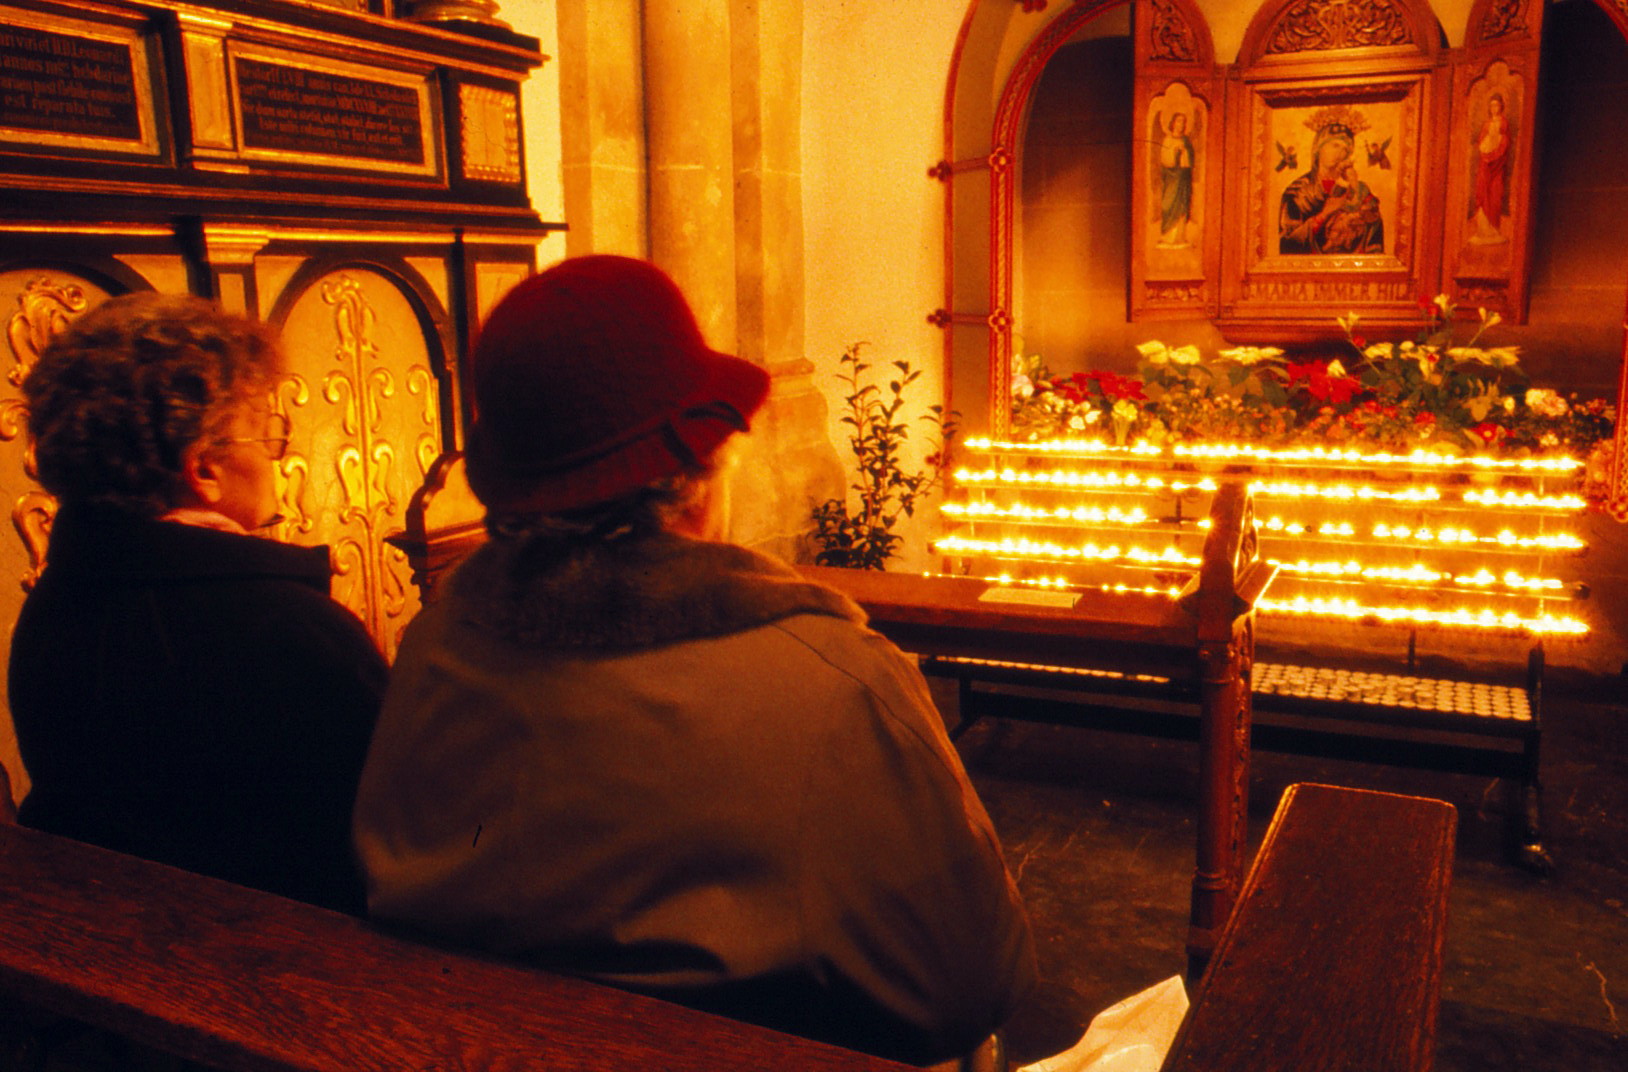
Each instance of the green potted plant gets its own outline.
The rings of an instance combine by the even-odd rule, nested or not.
[[[919,500],[941,481],[949,445],[955,434],[957,413],[946,414],[942,406],[929,404],[915,419],[905,415],[905,394],[922,374],[906,361],[894,360],[881,368],[891,369],[885,388],[867,377],[874,367],[862,357],[865,342],[849,344],[841,358],[842,380],[846,388],[842,423],[846,428],[853,465],[851,481],[844,495],[821,502],[812,511],[815,564],[881,570],[897,551],[903,538],[895,529],[902,519],[912,517]],[[919,466],[909,465],[905,454],[913,425],[925,425],[932,438],[927,456]]]

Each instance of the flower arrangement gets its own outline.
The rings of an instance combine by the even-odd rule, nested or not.
[[[1336,358],[1295,361],[1273,346],[1223,349],[1207,361],[1195,346],[1173,348],[1156,341],[1140,344],[1136,376],[1100,371],[1053,375],[1037,354],[1014,359],[1011,416],[1015,438],[1092,438],[1159,443],[1246,441],[1279,446],[1338,443],[1388,450],[1432,449],[1537,454],[1567,452],[1579,457],[1595,455],[1593,469],[1611,442],[1615,408],[1603,400],[1580,401],[1529,384],[1514,346],[1478,346],[1484,334],[1502,321],[1498,313],[1481,310],[1472,336],[1461,345],[1453,340],[1457,309],[1444,294],[1420,300],[1426,323],[1414,341],[1368,343],[1359,335],[1357,314],[1336,318],[1345,333],[1348,352]]]

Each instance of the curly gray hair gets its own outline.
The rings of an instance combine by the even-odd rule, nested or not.
[[[270,387],[283,368],[277,335],[264,323],[225,312],[209,301],[192,296],[140,292],[113,298],[80,317],[48,345],[22,383],[39,482],[65,503],[95,503],[154,517],[175,505],[186,449],[223,427],[235,405]]]

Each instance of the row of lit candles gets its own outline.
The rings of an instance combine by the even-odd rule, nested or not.
[[[1339,483],[1310,483],[1277,480],[1250,482],[1249,493],[1260,499],[1316,499],[1354,503],[1391,502],[1407,505],[1455,501],[1486,508],[1522,508],[1573,511],[1584,509],[1585,499],[1575,494],[1541,494],[1529,491],[1469,489],[1450,499],[1443,489],[1430,485],[1411,485],[1397,490]],[[1034,489],[1148,491],[1182,494],[1195,491],[1214,492],[1218,484],[1208,477],[1190,481],[1132,472],[1057,470],[1021,470],[1008,467],[1000,469],[958,469],[953,476],[960,487],[1000,487]]]
[[[1038,442],[1015,442],[975,436],[962,442],[963,449],[1013,454],[1111,458],[1124,457],[1235,462],[1264,462],[1282,465],[1320,465],[1380,468],[1522,472],[1529,473],[1573,473],[1584,463],[1570,456],[1516,457],[1477,454],[1465,455],[1420,449],[1403,454],[1391,452],[1326,447],[1276,448],[1245,444],[1153,444],[1143,441],[1122,445],[1102,440],[1067,439]]]
[[[1449,573],[1417,563],[1407,566],[1373,566],[1354,561],[1315,561],[1304,558],[1291,561],[1262,556],[1264,560],[1278,567],[1284,574],[1314,578],[1358,579],[1404,586],[1441,586],[1449,583],[1464,587],[1487,589],[1498,588],[1523,594],[1557,594],[1567,591],[1567,583],[1555,578],[1529,577],[1510,569],[1497,574],[1483,567],[1471,573]],[[1198,568],[1202,560],[1169,545],[1161,549],[1083,543],[1075,546],[1021,538],[980,540],[952,534],[934,541],[932,547],[941,553],[953,555],[988,555],[1009,558],[1030,558],[1038,560],[1088,561],[1103,564],[1121,562],[1141,566]]]
[[[1586,545],[1575,535],[1567,531],[1522,535],[1505,528],[1492,532],[1449,526],[1434,528],[1423,525],[1417,527],[1379,522],[1368,527],[1360,536],[1397,544],[1439,544],[1460,548],[1478,548],[1567,552],[1582,551]],[[941,512],[948,516],[966,521],[1075,523],[1102,526],[1146,527],[1158,523],[1139,507],[1129,509],[1076,506],[1049,508],[1021,504],[957,503],[942,503]],[[1359,538],[1359,528],[1348,520],[1312,523],[1270,515],[1255,521],[1263,536],[1317,537],[1346,540]],[[1197,530],[1209,529],[1209,518],[1196,518],[1191,522]]]
[[[1444,610],[1425,608],[1369,604],[1350,598],[1297,597],[1281,600],[1263,596],[1256,603],[1257,610],[1266,613],[1354,621],[1378,620],[1395,624],[1459,627],[1547,636],[1581,636],[1589,633],[1589,625],[1578,618],[1548,613],[1529,616],[1506,610],[1459,608]],[[1063,578],[1017,578],[1008,573],[983,578],[986,582],[1010,586],[1017,585],[1056,590],[1077,590],[1081,587]],[[1140,586],[1115,583],[1090,586],[1097,590],[1119,594],[1142,594],[1174,599],[1182,589],[1174,586]]]

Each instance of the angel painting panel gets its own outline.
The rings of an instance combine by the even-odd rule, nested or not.
[[[1203,230],[1204,145],[1208,114],[1204,100],[1194,96],[1185,84],[1173,82],[1149,102],[1146,141],[1148,152],[1146,164],[1148,207],[1146,242],[1156,268],[1161,265],[1168,267],[1196,256]]]

